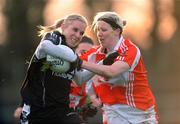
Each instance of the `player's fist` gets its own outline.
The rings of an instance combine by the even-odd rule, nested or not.
[[[63,41],[61,40],[65,40],[65,38],[62,34],[61,35],[59,31],[54,31],[50,33],[47,33],[43,39],[44,40],[48,40],[52,42],[53,44],[58,45]]]
[[[18,120],[19,118],[20,120],[20,116],[22,111],[22,107],[17,107],[15,111],[14,112],[14,118]]]
[[[119,55],[119,54],[118,51],[114,52],[108,55],[103,61],[103,65],[111,65],[115,62],[114,61]]]
[[[77,57],[75,61],[70,63],[70,68],[68,72],[72,72],[70,71],[77,69],[79,71],[81,68],[81,66],[83,62],[83,60],[79,58],[79,57],[76,53]]]

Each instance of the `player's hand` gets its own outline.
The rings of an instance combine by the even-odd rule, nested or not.
[[[81,107],[79,112],[80,116],[84,119],[82,120],[87,120],[88,117],[92,117],[96,115],[97,113],[97,108],[91,105],[85,105]]]
[[[93,106],[96,107],[101,107],[102,105],[102,103],[100,99],[96,97],[98,96],[94,95],[90,95],[90,99],[92,103]]]
[[[61,34],[60,33],[59,31],[54,31],[50,33],[47,33],[43,39],[44,40],[48,40],[52,42],[53,44],[58,45],[59,45],[60,41],[60,37],[65,37]],[[65,40],[65,39],[66,38],[62,39]]]
[[[70,71],[77,69],[79,71],[81,68],[83,61],[77,54],[77,59],[73,62],[71,62],[70,68],[68,72],[72,72]]]
[[[119,54],[118,51],[114,52],[108,55],[103,61],[103,65],[111,65],[115,62],[114,61],[119,55]]]
[[[22,111],[22,107],[17,107],[15,111],[14,112],[14,118],[18,120],[19,118],[20,120],[20,116]]]

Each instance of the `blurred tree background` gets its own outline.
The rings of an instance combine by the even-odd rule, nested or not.
[[[160,120],[160,124],[180,124],[180,64],[180,49],[178,48],[180,45],[180,30],[178,27],[180,24],[180,0],[29,0],[0,0],[0,124],[14,124],[19,123],[13,119],[13,113],[20,101],[20,97],[19,90],[24,77],[28,65],[27,63],[41,39],[37,35],[37,25],[51,25],[55,20],[73,12],[80,13],[88,18],[90,24],[96,12],[103,11],[115,11],[127,21],[127,26],[124,32],[124,36],[133,40],[140,48],[143,55],[149,76],[150,85],[156,98],[159,111]],[[94,34],[88,27],[86,34],[92,37],[97,45],[98,43]],[[98,118],[94,119],[94,123],[99,123]]]

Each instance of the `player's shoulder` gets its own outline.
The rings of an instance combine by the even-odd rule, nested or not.
[[[125,39],[121,44],[118,50],[118,53],[123,56],[127,55],[128,52],[128,55],[134,55],[135,56],[139,51],[140,53],[140,50],[138,46],[132,41],[129,39]]]
[[[128,39],[124,39],[123,44],[123,46],[132,47],[130,46],[134,47],[138,47],[137,46],[132,40]]]

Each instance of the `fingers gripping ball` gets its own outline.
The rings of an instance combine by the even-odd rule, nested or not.
[[[49,63],[50,67],[51,70],[55,72],[63,73],[67,72],[70,68],[70,63],[69,62],[62,59],[58,58],[48,55],[47,56],[47,62]]]

